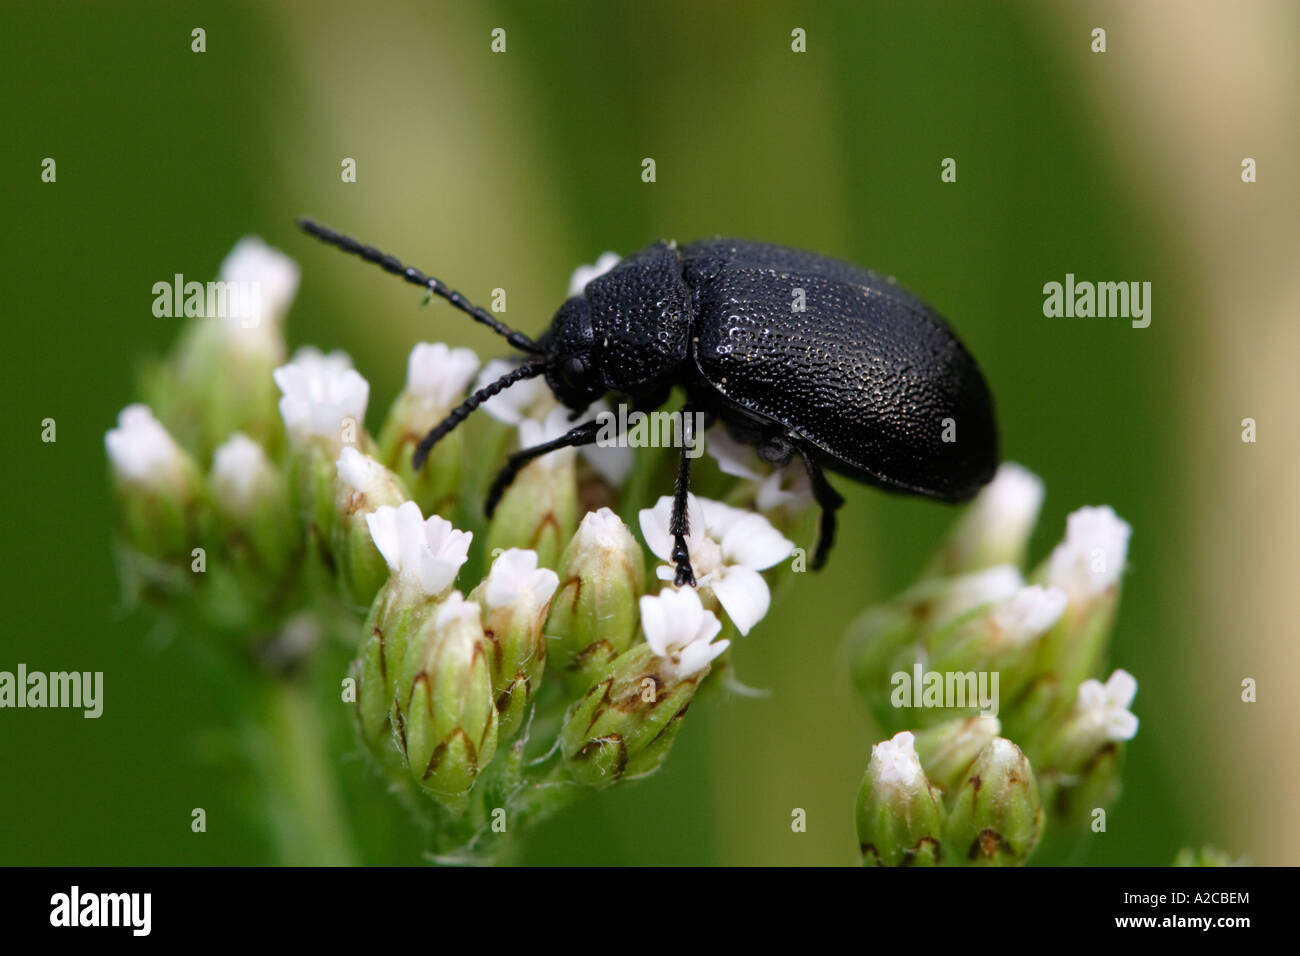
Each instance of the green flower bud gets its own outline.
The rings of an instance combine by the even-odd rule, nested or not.
[[[700,681],[708,673],[709,663],[727,648],[727,641],[713,642],[722,626],[715,615],[704,609],[693,588],[640,598],[640,612],[647,643],[635,645],[614,660],[608,672],[567,710],[559,740],[571,774],[579,782],[599,788],[652,773],[666,757]]]
[[[1003,463],[993,480],[982,489],[959,521],[928,569],[926,577],[951,576],[1003,564],[1019,567],[1023,564],[1028,541],[1038,517],[1044,495],[1043,482],[1035,475],[1015,463]]]
[[[398,507],[381,506],[365,517],[373,540],[392,574],[376,596],[367,618],[357,661],[359,666],[357,710],[363,739],[376,752],[386,751],[383,742],[390,729],[389,721],[402,667],[406,665],[408,647],[450,589],[461,566],[465,563],[472,534],[455,530],[450,523],[436,516],[424,519],[415,502],[405,502]]]
[[[1000,680],[999,698],[1011,701],[1032,677],[1038,642],[1060,618],[1066,607],[1066,596],[1060,589],[1027,586],[971,615],[933,640],[929,651],[927,669],[941,673],[998,672]]]
[[[857,796],[856,821],[864,864],[876,866],[932,866],[940,863],[944,810],[938,794],[927,779],[913,745],[913,734],[904,731],[873,747],[869,764]]]
[[[1027,860],[1041,837],[1043,817],[1036,781],[1028,760],[1016,745],[999,736],[983,749],[971,767],[965,780],[955,793],[948,815],[944,843],[950,864],[988,865],[1021,865]]]
[[[460,809],[477,776],[495,756],[498,740],[498,715],[493,702],[489,648],[483,632],[478,605],[453,592],[421,627],[406,649],[392,714],[393,725],[411,776],[423,789],[452,809]]]
[[[201,460],[206,460],[221,442],[238,431],[278,455],[283,433],[277,414],[272,372],[284,360],[283,317],[296,293],[300,273],[294,261],[251,236],[237,243],[220,267],[220,280],[204,298],[200,315],[190,318],[169,360],[146,378],[145,391],[161,416]]]
[[[1123,745],[1112,743],[1102,747],[1075,773],[1064,773],[1052,768],[1038,775],[1042,800],[1055,822],[1071,828],[1087,826],[1092,820],[1096,809],[1110,806],[1119,795],[1123,760]]]
[[[283,394],[278,406],[289,436],[291,486],[295,505],[321,550],[327,550],[331,542],[335,510],[335,490],[338,460],[344,446],[351,445],[364,452],[372,446],[364,430],[364,418],[369,392],[368,383],[351,366],[351,359],[343,351],[324,355],[315,349],[303,348],[297,353],[293,361],[274,370],[274,379]]]
[[[574,449],[561,449],[536,459],[521,470],[500,501],[488,531],[488,553],[495,553],[513,548],[534,550],[542,566],[555,567],[564,544],[572,537],[576,527],[578,506]],[[567,411],[558,407],[543,423],[530,419],[521,420],[518,428],[521,447],[531,447],[557,437],[568,430]]]
[[[537,567],[537,554],[512,548],[497,557],[488,576],[470,596],[481,606],[485,634],[491,649],[490,657],[494,698],[499,715],[501,740],[509,739],[522,725],[527,705],[540,684],[547,653],[543,627],[549,604],[558,584],[557,575],[551,570]]]
[[[287,517],[289,510],[288,491],[284,478],[267,456],[263,447],[244,434],[238,432],[216,449],[209,479],[210,494],[219,525],[225,536],[227,550],[236,562],[264,575],[274,584],[279,582],[288,569],[301,531]]]
[[[848,633],[849,650],[854,684],[882,724],[893,727],[900,718],[900,712],[890,704],[892,675],[900,671],[909,672],[918,660],[928,665],[930,647],[940,645],[949,634],[981,610],[1013,597],[1024,586],[1019,571],[1011,566],[998,566],[950,578],[936,578],[923,581],[886,603],[868,609],[853,622]]]
[[[1043,765],[1066,774],[1077,774],[1094,759],[1097,753],[1112,744],[1131,740],[1137,733],[1139,720],[1129,709],[1137,692],[1137,681],[1126,670],[1115,670],[1105,684],[1092,678],[1079,685],[1074,707],[1046,736],[1041,748]]]
[[[332,550],[337,578],[345,599],[357,605],[368,606],[389,576],[389,566],[372,539],[368,516],[382,506],[397,507],[408,498],[399,479],[376,461],[348,446],[343,448],[336,466],[337,475],[332,536]]]
[[[999,717],[1003,726],[1003,736],[1018,741],[1026,752],[1041,756],[1041,746],[1046,736],[1053,732],[1061,717],[1061,706],[1062,690],[1055,674],[1047,673],[1033,676],[1027,685],[1020,689],[1010,704],[1000,710]]]
[[[946,722],[914,733],[913,743],[926,775],[933,785],[947,792],[951,792],[967,779],[967,774],[978,755],[1002,731],[997,718],[989,716],[976,716]]]
[[[577,532],[559,558],[559,589],[554,598],[545,630],[552,640],[550,651],[553,663],[571,686],[587,688],[634,642],[639,618],[637,603],[643,590],[644,562],[641,548],[626,525],[608,507],[585,515]]]
[[[420,441],[460,400],[479,367],[478,357],[468,348],[453,349],[443,344],[416,344],[409,357],[406,385],[390,409],[379,434],[377,457],[401,479],[425,514],[448,513],[453,507],[460,480],[464,455],[463,434],[458,430],[453,431],[434,446],[419,472],[412,467],[413,454]]]
[[[140,553],[174,567],[189,569],[192,549],[202,543],[200,523],[202,500],[197,467],[145,405],[136,404],[126,407],[119,416],[117,428],[106,433],[105,441],[122,515],[122,526],[128,543]]]

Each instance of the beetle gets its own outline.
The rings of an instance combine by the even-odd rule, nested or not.
[[[421,441],[413,456],[418,470],[434,445],[484,402],[520,380],[541,377],[575,420],[606,392],[624,394],[637,410],[657,409],[679,385],[685,393],[684,428],[701,412],[707,425],[720,420],[734,438],[753,446],[763,460],[778,467],[799,456],[822,514],[812,567],[822,567],[834,541],[837,511],[845,501],[826,479],[826,470],[885,489],[951,502],[967,500],[992,478],[999,457],[992,396],[974,359],[941,317],[918,297],[880,274],[838,260],[774,244],[729,238],[706,239],[681,246],[661,240],[626,258],[562,304],[545,332],[535,340],[514,330],[440,281],[369,246],[304,217],[297,222],[306,233],[426,289],[505,338],[524,358],[508,373],[472,393]],[[528,462],[551,451],[596,443],[600,423],[589,420],[552,440],[512,453],[494,482],[485,503],[489,518],[505,490]],[[690,440],[682,442],[670,525],[676,586],[696,584],[686,543]]]

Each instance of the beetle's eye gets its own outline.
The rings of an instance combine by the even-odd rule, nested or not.
[[[574,356],[566,360],[561,373],[565,383],[573,387],[580,385],[586,377],[588,369],[586,361],[580,357]]]

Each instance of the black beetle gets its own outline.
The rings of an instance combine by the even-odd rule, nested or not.
[[[543,376],[557,399],[577,416],[608,391],[625,395],[636,409],[651,410],[665,403],[673,386],[682,386],[688,399],[684,412],[703,412],[706,423],[717,420],[774,466],[800,456],[822,514],[813,568],[822,566],[834,539],[835,512],[844,502],[822,473],[825,469],[890,490],[954,502],[971,498],[993,475],[999,453],[992,398],[976,363],[942,318],[917,297],[878,274],[831,258],[771,244],[726,238],[705,239],[682,247],[661,241],[625,258],[561,306],[547,331],[534,342],[437,280],[355,240],[305,218],[298,221],[304,231],[428,290],[488,326],[529,357],[504,376],[471,394],[421,441],[413,460],[419,469],[432,447],[485,401],[521,379]],[[522,466],[556,449],[596,443],[600,424],[591,420],[555,439],[510,455],[486,500],[489,515]],[[686,543],[690,458],[682,448],[671,522],[676,585],[695,584]]]

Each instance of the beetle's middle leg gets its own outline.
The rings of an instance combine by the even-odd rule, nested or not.
[[[520,470],[533,460],[552,451],[570,447],[578,447],[593,444],[597,441],[601,423],[597,418],[571,429],[557,438],[516,452],[509,456],[506,462],[497,475],[488,493],[485,508],[487,517],[491,518],[505,491],[512,484]]]
[[[814,498],[821,509],[820,527],[812,564],[814,570],[820,569],[824,564],[834,541],[836,529],[836,512],[844,503],[843,497],[831,486],[818,462],[799,444],[795,442],[794,447],[802,460],[810,480]]]
[[[693,409],[688,405],[681,410],[682,432],[682,444],[680,449],[679,464],[669,530],[673,536],[674,542],[671,558],[676,568],[674,580],[675,586],[680,587],[688,585],[694,587],[696,582],[685,537],[689,532],[689,523],[687,510],[690,476],[691,451],[694,444],[701,436],[694,435],[694,422]]]

